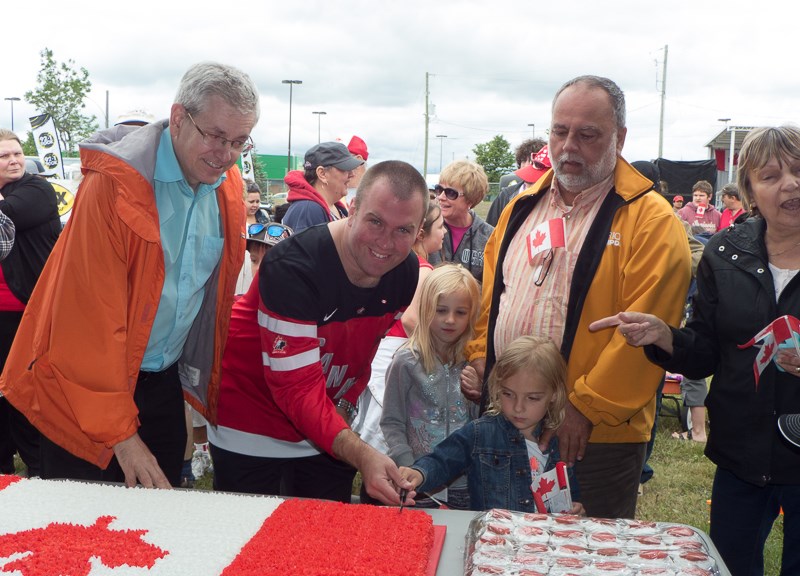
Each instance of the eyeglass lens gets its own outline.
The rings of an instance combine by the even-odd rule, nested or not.
[[[460,195],[460,193],[454,189],[444,187],[440,185],[436,185],[434,189],[437,196],[444,192],[445,196],[450,200],[456,200]]]

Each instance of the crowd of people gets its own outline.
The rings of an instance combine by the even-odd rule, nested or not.
[[[12,131],[0,130],[0,394],[0,473],[13,472],[12,455],[18,451],[32,476],[117,482],[161,489],[182,485],[193,440],[212,462],[215,490],[351,501],[355,472],[362,474],[362,501],[475,510],[498,507],[522,511],[541,510],[535,481],[563,461],[568,467],[572,514],[633,519],[666,369],[701,384],[714,375],[707,398],[691,401],[708,410],[711,427],[705,453],[717,466],[712,492],[711,537],[733,575],[763,573],[763,544],[780,509],[785,514],[783,572],[799,574],[800,461],[795,414],[800,413],[800,355],[791,335],[768,364],[759,348],[739,346],[800,305],[800,130],[790,127],[754,129],[739,154],[738,184],[722,188],[723,213],[715,209],[713,185],[700,180],[686,206],[678,195],[672,205],[658,192],[659,178],[648,163],[630,165],[622,156],[627,130],[624,92],[610,79],[584,75],[566,82],[554,95],[549,139],[529,142],[517,152],[518,169],[484,221],[474,210],[490,189],[485,170],[474,162],[458,160],[445,167],[432,191],[414,166],[395,159],[368,166],[365,141],[319,143],[305,153],[303,169],[287,173],[288,207],[278,223],[260,209],[260,188],[242,178],[236,165],[260,116],[258,89],[248,75],[228,65],[201,62],[184,73],[167,120],[103,130],[81,144],[82,180],[72,216],[62,232],[50,184],[25,173],[20,141]],[[691,313],[684,323],[687,295],[692,297]]]

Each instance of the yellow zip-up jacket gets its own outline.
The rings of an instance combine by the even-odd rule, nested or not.
[[[615,169],[613,190],[606,196],[585,240],[571,281],[567,315],[561,351],[567,361],[567,389],[570,402],[595,425],[589,441],[609,443],[644,442],[649,439],[655,412],[655,393],[664,371],[648,361],[642,349],[627,345],[619,331],[610,329],[591,334],[588,329],[590,322],[624,311],[639,311],[653,314],[675,326],[681,318],[690,278],[690,253],[686,234],[668,202],[652,189],[652,182],[641,175],[620,157]],[[504,288],[502,268],[505,253],[514,234],[539,200],[547,195],[553,176],[552,169],[532,187],[515,198],[503,212],[485,248],[483,286],[480,318],[476,327],[476,336],[467,346],[468,359],[486,358],[486,377],[495,363],[493,337],[500,296]]]
[[[79,457],[105,469],[113,455],[112,446],[137,432],[139,424],[133,393],[161,295],[165,274],[158,215],[152,183],[158,142],[167,121],[139,128],[112,147],[103,146],[124,135],[121,127],[97,136],[104,144],[82,145],[81,157],[85,176],[77,194],[72,216],[51,253],[28,304],[0,380],[0,392],[50,440]],[[245,249],[245,212],[242,197],[242,178],[235,166],[216,191],[224,237],[221,259],[208,282],[203,303],[191,329],[179,364],[197,386],[184,382],[186,400],[214,421],[223,347],[226,340],[236,280],[243,261]]]

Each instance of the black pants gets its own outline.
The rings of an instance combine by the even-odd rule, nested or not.
[[[584,506],[588,516],[604,518],[623,518],[634,519],[636,509],[637,493],[646,452],[646,442],[639,443],[588,443],[583,461],[576,462],[575,471],[580,491],[580,501]]]
[[[13,459],[16,449],[11,438],[11,427],[9,405],[8,401],[4,398],[0,398],[0,474],[13,474],[15,470]]]
[[[5,398],[0,398],[0,473],[14,473],[13,456],[17,451],[27,467],[29,477],[39,476],[40,470],[40,434],[19,411],[13,408]],[[0,316],[0,373],[4,367],[10,349],[22,318],[23,312],[1,311]]]
[[[176,364],[161,372],[140,372],[134,394],[134,401],[139,411],[140,428],[138,432],[142,440],[154,456],[172,486],[180,486],[180,476],[187,439],[184,411],[184,401]],[[43,436],[42,441],[42,478],[58,478],[118,482],[124,481],[124,475],[115,457],[105,470],[73,455]]]
[[[356,471],[353,467],[326,454],[300,458],[269,458],[244,455],[225,450],[210,444],[211,457],[214,463],[214,489],[220,491],[300,497],[331,500],[350,503],[353,481]]]

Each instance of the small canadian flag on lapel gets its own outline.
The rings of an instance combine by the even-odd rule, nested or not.
[[[563,218],[554,218],[538,224],[528,236],[527,240],[527,244],[529,259],[531,263],[536,255],[556,247],[565,247],[565,223]]]

